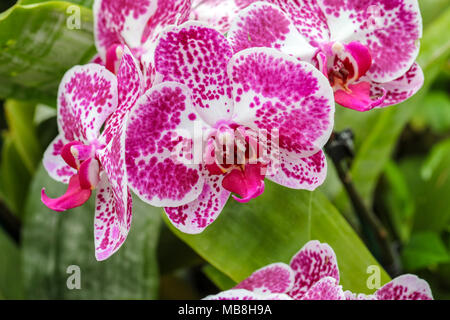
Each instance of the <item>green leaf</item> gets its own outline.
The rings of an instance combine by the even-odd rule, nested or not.
[[[21,268],[20,250],[3,231],[0,227],[0,250],[1,254],[0,265],[0,299],[23,299],[23,292]]]
[[[203,258],[235,282],[240,282],[257,269],[274,262],[289,262],[291,258],[308,240],[313,239],[328,243],[336,253],[340,267],[341,283],[345,288],[357,292],[366,293],[370,291],[366,286],[367,275],[366,270],[368,266],[378,264],[352,229],[324,195],[319,192],[311,192],[288,189],[267,181],[265,191],[263,195],[246,204],[242,204],[230,199],[225,208],[217,220],[202,233],[198,235],[190,235],[182,233],[171,226],[176,235],[186,242]],[[388,276],[383,270],[381,274],[383,283],[389,280]]]
[[[66,71],[74,65],[85,63],[95,54],[95,49],[93,37],[93,19],[91,10],[80,6],[80,29],[72,29],[68,27],[73,19],[72,12],[66,10],[74,4],[61,1],[53,1],[30,5],[22,5],[18,4],[0,15],[0,98],[15,98],[21,100],[28,100],[41,101],[55,106],[57,90],[60,80]]]
[[[450,163],[450,139],[448,139],[434,146],[428,157],[425,161],[420,172],[415,174],[421,174],[422,182],[422,186],[417,186],[416,194],[420,192],[420,196],[416,200],[416,208],[414,229],[419,230],[427,230],[440,232],[446,230],[450,224],[450,208],[448,204],[448,197],[450,193],[450,168],[448,164]]]
[[[404,249],[402,253],[402,260],[406,271],[413,271],[438,264],[448,262],[450,261],[450,257],[442,240],[438,234],[433,232],[424,232],[422,233],[417,233],[413,234],[408,244]]]
[[[156,256],[156,250],[160,224],[160,210],[152,208],[136,199],[134,203],[132,228],[125,243],[118,252],[109,259],[102,262],[96,261],[94,255],[93,223],[94,211],[94,203],[93,198],[83,206],[64,213],[54,212],[45,207],[40,200],[40,190],[44,185],[50,196],[60,195],[64,191],[65,186],[52,180],[41,166],[33,182],[26,208],[26,216],[23,232],[23,257],[24,279],[27,298],[36,299],[153,299],[157,297],[158,285],[158,270]],[[81,273],[81,290],[69,290],[65,284],[69,275],[66,269],[71,265],[76,265],[80,267]]]
[[[31,176],[22,160],[15,143],[10,134],[4,134],[4,143],[2,149],[0,167],[0,187],[1,191],[0,193],[9,209],[19,216],[22,216],[24,208],[24,199],[27,194],[29,184],[31,180]]]
[[[398,166],[393,161],[389,161],[384,172],[388,185],[386,190],[383,194],[385,202],[390,212],[389,218],[390,218],[396,233],[400,239],[402,243],[408,242],[413,225],[414,214],[415,210],[415,199],[412,194],[406,179]]]
[[[67,0],[67,1],[72,3],[81,5],[87,8],[92,8],[93,6],[94,0]],[[51,0],[19,0],[20,4],[23,5],[34,4],[39,3],[53,1]]]
[[[436,133],[440,134],[444,134],[450,130],[450,98],[449,94],[444,92],[438,91],[432,91],[425,97],[422,105],[417,111],[413,117],[412,122],[413,126],[417,129],[423,129],[428,126]]]
[[[5,104],[5,111],[10,132],[12,138],[15,142],[17,149],[21,156],[23,162],[26,166],[29,172],[33,173],[39,162],[42,154],[39,142],[36,135],[33,120],[34,119],[35,105],[29,103],[21,102],[14,100],[8,100]]]
[[[233,288],[237,283],[228,277],[210,264],[206,264],[202,269],[202,270],[205,274],[219,289],[223,291],[226,290]]]

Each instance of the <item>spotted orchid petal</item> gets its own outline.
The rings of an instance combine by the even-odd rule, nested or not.
[[[216,295],[207,296],[204,300],[292,300],[288,295],[284,294],[260,294],[250,291],[243,289],[232,289],[230,290],[224,291]]]
[[[294,282],[294,274],[291,268],[287,265],[283,263],[275,263],[260,269],[256,271],[250,276],[237,285],[234,289],[245,289],[259,294],[276,293],[285,293],[289,291],[292,287]]]
[[[129,181],[130,186],[140,198],[152,205],[174,207],[186,204],[197,199],[203,189],[204,177],[200,165],[191,164],[191,159],[179,159],[177,155],[184,147],[191,146],[194,138],[194,125],[196,121],[200,121],[195,114],[195,110],[190,99],[189,90],[183,85],[171,82],[166,82],[155,86],[144,94],[138,101],[130,113],[128,120],[126,132],[126,162]]]
[[[67,184],[72,176],[76,174],[76,170],[65,162],[61,155],[63,149],[67,142],[62,135],[58,135],[50,144],[47,148],[44,154],[43,159],[43,164],[49,175],[55,180]]]
[[[310,61],[314,55],[316,51],[298,31],[287,15],[276,6],[268,3],[256,2],[241,11],[233,21],[227,36],[232,45],[234,53],[238,52],[248,48],[257,47],[268,47],[277,49],[285,53],[298,57],[306,61]]]
[[[203,190],[196,200],[181,206],[175,207],[166,207],[165,211],[170,221],[176,228],[185,233],[192,234],[196,234],[200,233],[217,218],[228,200],[230,193],[222,187],[222,176],[206,176],[206,180],[203,186]]]
[[[338,285],[338,281],[332,277],[324,277],[312,286],[305,294],[302,298],[302,300],[346,300],[346,298],[343,289],[342,291],[342,286]]]
[[[215,28],[220,32],[224,34],[228,32],[231,22],[241,9],[244,8],[257,0],[193,0],[192,9],[190,17],[191,20],[196,20],[205,22]]]
[[[430,287],[427,282],[421,279],[414,275],[410,274],[405,274],[394,279],[375,292],[375,295],[378,300],[432,300],[433,298]]]
[[[397,79],[383,84],[373,82],[371,86],[371,96],[381,96],[384,92],[385,97],[382,103],[377,107],[384,107],[392,105],[398,104],[406,100],[416,93],[422,86],[424,81],[424,75],[422,70],[416,62],[404,75]]]
[[[79,176],[75,173],[70,179],[66,193],[62,196],[58,198],[54,199],[48,197],[45,192],[45,188],[42,189],[41,194],[41,199],[44,204],[49,208],[55,211],[62,212],[82,205],[90,198],[91,194],[91,189],[83,189],[80,184],[80,180]]]
[[[317,43],[326,42],[330,39],[330,34],[326,18],[319,5],[319,1],[315,0],[288,1],[284,0],[265,0],[276,5],[287,14],[294,23],[300,33],[306,37],[312,45],[316,46]]]
[[[76,66],[69,70],[64,76],[60,84],[58,92],[58,121],[59,131],[62,137],[67,141],[78,141],[89,144],[97,139],[100,130],[108,116],[117,108],[117,83],[116,76],[110,72],[104,67],[97,64],[88,64],[81,66]]]
[[[139,68],[138,62],[135,60],[130,51],[126,46],[121,46],[121,61],[117,71],[118,97],[119,104],[117,109],[108,119],[105,124],[105,129],[100,139],[105,147],[97,151],[97,155],[106,174],[109,180],[110,187],[115,203],[115,212],[118,223],[123,233],[127,233],[127,209],[131,204],[128,203],[129,199],[128,192],[128,179],[126,171],[125,154],[125,124],[126,118],[129,112],[143,92],[144,86],[142,73]]]
[[[345,292],[344,290],[345,299],[348,300],[377,300],[375,296],[376,295],[370,294],[371,295],[361,294],[356,294],[348,290],[346,290]]]
[[[120,199],[118,200],[106,174],[107,173],[103,173],[100,181],[97,187],[97,192],[95,204],[96,208],[95,212],[94,227],[95,257],[99,262],[106,259],[116,252],[124,242],[126,238],[131,225],[132,213],[132,198],[130,193],[128,191],[126,204],[121,204]],[[122,223],[119,219],[120,215],[117,210],[126,210],[125,216],[126,224],[124,229]],[[127,206],[123,209],[123,205]]]
[[[303,158],[294,158],[283,155],[280,156],[279,163],[274,163],[274,174],[265,176],[270,180],[288,188],[299,189],[314,190],[324,182],[327,172],[327,163],[323,152],[321,151],[309,157]]]
[[[295,280],[293,288],[288,294],[295,299],[301,299],[310,288],[320,280],[325,277],[332,277],[339,283],[339,271],[335,254],[330,245],[313,240],[308,242],[291,260],[290,265],[295,273]]]
[[[143,53],[143,46],[147,40],[151,41],[155,39],[161,29],[167,25],[182,22],[186,19],[190,12],[191,0],[143,0],[139,1],[131,0],[95,0],[93,8],[94,14],[94,31],[97,49],[101,57],[105,62],[107,50],[113,45],[125,44],[131,48],[138,57]]]
[[[228,66],[228,73],[232,81],[235,105],[233,119],[237,123],[269,132],[278,131],[280,149],[292,157],[308,157],[318,152],[327,141],[331,133],[334,121],[334,101],[333,92],[328,81],[321,72],[308,63],[299,61],[292,57],[270,48],[250,48],[242,51],[234,55]]]
[[[189,22],[177,27],[169,27],[160,37],[156,46],[155,59],[156,77],[164,81],[174,81],[185,85],[189,88],[195,108],[202,118],[212,126],[219,120],[230,119],[232,112],[232,105],[231,86],[226,73],[226,66],[232,55],[232,49],[226,38],[216,30],[207,27],[197,22]]]
[[[408,71],[414,62],[419,52],[418,40],[422,37],[422,24],[419,6],[417,0],[402,0],[396,1],[374,0],[362,2],[357,0],[347,0],[338,2],[323,0],[317,0],[327,20],[331,35],[331,40],[345,42],[358,41],[369,48],[373,59],[373,63],[368,73],[369,78],[377,82],[387,82],[398,78]]]

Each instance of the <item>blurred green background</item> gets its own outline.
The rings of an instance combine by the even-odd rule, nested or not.
[[[372,292],[366,287],[367,266],[380,263],[393,277],[399,273],[415,273],[429,282],[436,299],[450,299],[450,35],[450,6],[448,0],[419,0],[425,28],[418,61],[424,70],[426,80],[423,88],[416,96],[397,106],[360,113],[337,106],[335,131],[350,129],[354,137],[353,155],[345,161],[355,187],[366,205],[378,218],[389,232],[389,243],[401,262],[397,271],[392,271],[369,225],[357,215],[331,161],[327,181],[315,192],[289,190],[268,183],[265,194],[245,206],[230,200],[218,220],[199,236],[183,235],[172,228],[160,209],[151,207],[135,199],[132,230],[124,246],[106,262],[95,262],[93,240],[93,202],[65,213],[52,212],[40,203],[40,189],[45,186],[50,195],[61,194],[65,187],[53,181],[41,166],[42,153],[57,133],[55,99],[58,84],[64,72],[74,65],[88,62],[95,54],[92,30],[92,0],[62,1],[23,0],[14,6],[15,2],[2,0],[0,6],[0,61],[0,299],[197,299],[234,285],[259,267],[277,261],[287,261],[310,238],[331,244],[337,254],[344,288],[360,292]],[[67,10],[75,2],[81,7],[81,29],[73,30],[66,28]],[[69,275],[67,268],[73,264],[81,267],[81,290],[70,290],[66,284]],[[388,274],[382,271],[383,284],[389,280]]]

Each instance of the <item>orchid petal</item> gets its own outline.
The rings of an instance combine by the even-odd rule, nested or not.
[[[236,286],[235,289],[245,289],[257,293],[261,294],[270,293],[285,293],[289,291],[292,287],[294,282],[294,274],[291,268],[287,265],[283,263],[274,263],[260,269],[256,271],[251,275]]]
[[[222,176],[208,176],[201,193],[196,200],[178,207],[166,207],[165,211],[169,219],[174,226],[183,232],[190,234],[196,234],[200,233],[218,217],[229,198],[230,192],[221,187]]]
[[[375,295],[378,300],[432,300],[433,298],[430,287],[426,281],[421,279],[414,275],[410,274],[406,274],[398,277],[394,279],[375,292]]]
[[[95,206],[96,206],[94,224],[95,257],[98,261],[105,260],[117,251],[124,242],[126,238],[131,225],[132,213],[132,199],[131,194],[127,191],[127,202],[120,204],[118,203],[112,186],[110,185],[108,176],[103,173],[97,188],[97,192]],[[118,216],[126,215],[126,225],[124,229],[122,226],[122,222],[118,220]],[[116,211],[119,209],[126,208],[126,214],[120,214]]]
[[[117,108],[117,81],[115,75],[110,72],[104,67],[97,64],[88,64],[81,66],[76,66],[66,72],[60,84],[58,94],[58,120],[59,130],[66,141],[78,141],[88,144],[97,139],[100,130],[108,116]]]
[[[94,23],[94,29],[95,43],[98,51],[103,61],[106,61],[106,52],[112,45],[125,44],[132,48],[140,48],[142,36],[147,23],[154,13],[156,9],[154,0],[144,0],[140,1],[132,0],[124,0],[120,1],[114,0],[95,0],[93,5]]]
[[[57,181],[64,183],[68,183],[71,177],[76,174],[76,170],[65,162],[61,155],[62,150],[67,143],[62,135],[58,135],[50,144],[47,148],[44,154],[43,159],[43,164],[48,173],[51,177]]]
[[[195,200],[203,190],[204,178],[200,165],[192,164],[192,159],[182,159],[177,157],[184,147],[191,147],[193,140],[194,124],[199,121],[189,96],[189,91],[185,86],[175,83],[163,83],[153,87],[140,98],[130,113],[128,120],[126,132],[126,151],[127,157],[126,162],[129,181],[130,186],[141,199],[155,206],[180,206]]]
[[[270,48],[250,48],[242,51],[234,55],[228,66],[228,74],[232,80],[235,108],[233,119],[237,123],[269,132],[273,130],[278,131],[280,148],[285,151],[287,155],[294,157],[308,157],[318,152],[327,141],[331,133],[334,121],[334,103],[333,92],[326,77],[309,63],[299,61],[292,57]]]
[[[391,81],[401,76],[408,71],[418,55],[419,47],[417,41],[422,37],[422,27],[420,11],[417,0],[406,0],[394,1],[376,0],[366,1],[348,0],[336,2],[335,1],[317,0],[326,16],[331,33],[331,41],[350,42],[356,40],[369,47],[373,60],[373,64],[367,75],[375,82],[386,82]]]
[[[222,186],[227,190],[237,194],[242,198],[239,198],[233,195],[233,198],[239,202],[244,203],[249,201],[252,199],[257,197],[263,193],[264,189],[264,174],[265,168],[264,168],[257,164],[246,164],[244,170],[238,169],[234,169],[225,176],[222,182]]]
[[[156,46],[155,57],[155,66],[157,74],[164,81],[173,81],[184,84],[190,89],[193,102],[197,111],[206,122],[213,126],[219,120],[225,120],[230,118],[232,113],[232,100],[230,83],[226,73],[226,66],[232,55],[232,49],[226,38],[216,30],[207,27],[197,22],[189,22],[180,26],[168,28],[160,37]]]
[[[41,199],[44,204],[49,208],[55,211],[61,212],[70,209],[81,206],[90,198],[91,194],[91,189],[83,189],[80,185],[79,175],[75,174],[70,179],[68,187],[66,193],[62,196],[58,198],[54,199],[48,197],[45,192],[45,188],[42,189],[41,194]]]
[[[228,32],[231,22],[241,9],[246,7],[257,0],[194,0],[193,3],[190,19],[195,20],[202,21],[216,28],[220,32],[224,34]]]
[[[312,45],[316,46],[319,43],[328,41],[330,37],[327,21],[319,5],[317,0],[285,1],[287,0],[268,0],[282,9],[290,18],[294,23],[300,33],[306,37]]]
[[[257,47],[268,47],[277,49],[285,53],[298,57],[306,61],[310,61],[317,50],[308,43],[308,42],[297,30],[286,14],[277,7],[268,3],[256,2],[241,11],[233,21],[227,36],[232,46],[235,53],[248,48]]]
[[[416,93],[422,86],[424,82],[424,75],[422,70],[419,65],[415,63],[404,75],[397,79],[389,82],[383,83],[372,83],[371,90],[371,96],[377,96],[382,95],[385,91],[385,98],[381,104],[377,107],[384,107],[392,105],[398,104],[406,100]]]
[[[142,42],[152,42],[156,39],[166,26],[171,25],[176,25],[184,23],[188,18],[191,11],[192,0],[153,0],[153,2],[157,2],[155,10],[151,17],[148,21],[143,33],[142,38]]]
[[[332,277],[324,277],[312,286],[305,294],[301,300],[347,300],[341,286],[338,284],[336,279]]]
[[[327,163],[323,152],[320,151],[315,154],[306,158],[294,158],[282,155],[280,156],[279,163],[274,166],[275,173],[272,175],[265,176],[270,180],[288,188],[299,189],[304,189],[312,191],[314,190],[324,182],[327,174]]]
[[[79,177],[80,185],[82,189],[94,189],[97,185],[99,181],[99,176],[100,168],[99,163],[96,159],[90,158],[82,162],[79,169]]]
[[[118,99],[118,109],[107,119],[104,132],[102,134],[102,139],[106,145],[116,136],[122,134],[123,128],[125,123],[125,119],[129,112],[136,102],[139,97],[144,93],[144,87],[143,76],[139,66],[139,62],[133,56],[128,47],[124,46],[120,46],[122,53],[120,62],[117,73]]]
[[[335,93],[335,98],[336,102],[345,107],[362,112],[371,110],[372,109],[381,106],[385,98],[386,92],[380,87],[380,92],[378,97],[372,98],[371,83],[363,81],[358,83],[348,85],[349,92],[342,90],[337,90]]]
[[[244,289],[230,289],[232,290],[223,291],[216,295],[211,295],[204,298],[203,300],[265,300],[264,296]]]
[[[316,283],[324,277],[332,277],[339,283],[339,272],[335,253],[329,245],[315,240],[307,242],[302,249],[295,255],[293,257],[290,264],[295,273],[295,282],[293,288],[288,294],[295,299],[301,299],[308,290]]]

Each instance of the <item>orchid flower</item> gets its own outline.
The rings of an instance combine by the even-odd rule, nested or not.
[[[94,18],[94,27],[95,43],[100,59],[106,66],[110,70],[114,70],[120,61],[120,54],[118,55],[116,51],[118,46],[125,45],[129,47],[136,58],[140,61],[146,83],[147,88],[151,87],[153,81],[154,73],[152,58],[152,45],[161,32],[166,26],[184,22],[188,18],[191,8],[191,0],[95,0],[93,8]]]
[[[50,176],[56,180],[68,184],[68,189],[64,195],[56,199],[49,198],[43,188],[41,198],[45,205],[54,211],[63,211],[83,205],[90,197],[93,189],[97,189],[94,227],[96,258],[102,261],[117,251],[125,240],[131,224],[132,199],[127,184],[128,180],[125,167],[124,122],[126,115],[137,99],[143,92],[143,78],[138,64],[127,47],[121,46],[121,54],[117,75],[113,74],[104,67],[97,64],[90,64],[74,67],[65,74],[59,86],[57,117],[59,134],[45,151],[43,163]],[[104,131],[99,132],[104,125]]]
[[[251,300],[287,300],[291,299],[298,300],[426,300],[433,299],[429,285],[423,280],[414,275],[408,274],[397,277],[379,289],[373,295],[355,294],[349,291],[344,291],[339,283],[339,271],[336,256],[332,248],[327,244],[314,240],[308,242],[291,260],[289,265],[282,263],[275,263],[259,269],[232,289],[204,298],[210,300],[240,300],[244,299]]]
[[[345,107],[360,111],[367,111],[377,107],[384,107],[400,103],[415,94],[423,84],[423,72],[415,60],[419,51],[419,40],[422,35],[421,16],[417,0],[402,0],[396,1],[374,0],[369,1],[351,0],[338,1],[322,0],[302,0],[296,1],[269,0],[255,2],[239,12],[223,11],[227,21],[235,17],[227,32],[235,53],[251,47],[272,47],[303,60],[311,62],[325,74],[334,90],[336,102]],[[221,27],[216,21],[224,21],[224,17],[199,16],[199,18]],[[235,3],[235,0],[227,0],[224,2]]]
[[[169,27],[162,33],[154,48],[156,77],[160,82],[142,96],[131,112],[127,123],[126,138],[127,169],[130,187],[141,199],[154,206],[164,207],[168,217],[174,226],[186,233],[200,233],[219,216],[231,192],[237,201],[246,202],[263,193],[265,177],[279,184],[292,188],[313,190],[322,183],[326,175],[326,161],[321,149],[330,136],[333,125],[334,111],[333,93],[326,78],[313,66],[270,48],[250,49],[233,55],[231,46],[226,38],[216,30],[197,22],[189,22],[182,25]],[[277,147],[257,137],[259,131],[267,132],[267,140],[279,143],[279,161],[269,161],[270,157],[261,156],[268,149]],[[238,150],[241,157],[233,156],[231,150]],[[192,153],[181,151],[195,149]]]

